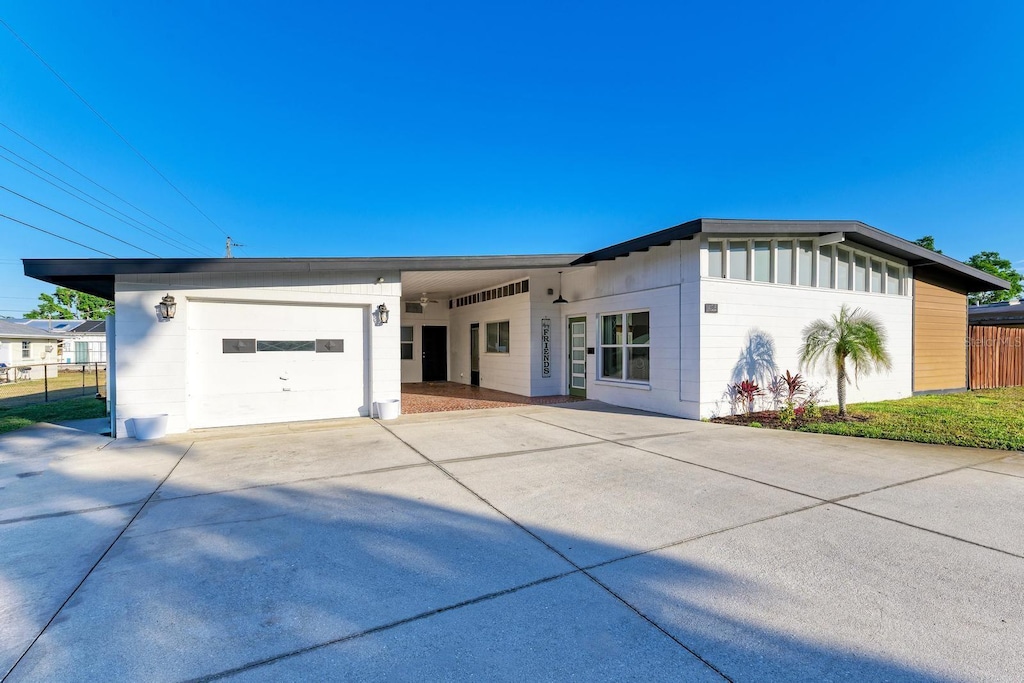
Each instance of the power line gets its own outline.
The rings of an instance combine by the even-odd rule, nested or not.
[[[24,200],[43,208],[92,230],[107,237],[157,258],[161,258],[159,255],[117,237],[55,209],[30,198],[15,191],[5,186],[0,185],[0,189],[4,190]]]
[[[208,247],[178,230],[152,215],[88,176],[28,138],[5,123],[0,122],[1,126],[16,136],[97,187],[142,214],[187,240],[210,252]]]
[[[110,254],[102,251],[76,241],[70,239],[28,223],[4,214],[0,214],[0,218],[6,219],[32,229],[49,235],[92,251],[111,258],[118,258]]]
[[[103,123],[162,179],[202,216],[227,237],[226,231],[204,212],[182,191],[176,186],[162,173],[81,95],[52,67],[6,22],[0,17],[0,23],[27,49],[73,94]]]
[[[32,165],[86,196],[131,220],[135,221],[146,228],[139,227],[77,195],[20,164],[0,152],[0,157],[15,166],[95,209],[100,211],[147,236],[152,237],[170,246],[193,254],[200,255],[197,251],[175,240],[176,244],[169,241],[153,231],[154,229],[127,215],[86,192],[64,181],[0,144],[0,149],[5,150]]]

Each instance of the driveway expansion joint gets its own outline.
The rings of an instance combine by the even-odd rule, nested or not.
[[[2,683],[15,671],[21,662],[80,589],[130,527],[174,471],[191,449],[191,444],[182,454],[157,485],[131,518],[117,534],[111,543],[107,546],[70,593],[6,673],[0,681]]]
[[[0,520],[0,525],[4,525],[25,522],[90,513],[139,505],[143,503],[146,499],[140,499],[134,501],[80,509],[43,513],[16,518],[6,519]]]
[[[443,474],[523,532],[529,535],[580,573],[617,600],[639,617],[690,654],[723,679],[732,683],[732,679],[711,662],[655,621],[584,568],[579,565],[542,538],[506,513],[482,495],[477,492],[440,464],[432,460],[387,427],[378,421],[379,425],[397,439],[413,450]]]

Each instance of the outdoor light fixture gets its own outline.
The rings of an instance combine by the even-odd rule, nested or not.
[[[383,302],[377,307],[377,311],[378,317],[380,324],[387,324],[389,317],[389,310]]]
[[[380,277],[378,277],[376,281],[377,284],[382,284],[385,282],[385,278],[382,276]]]
[[[165,321],[175,318],[176,308],[175,298],[168,293],[162,298],[158,307],[161,319]]]
[[[552,302],[554,304],[565,304],[569,303],[562,295],[562,271],[559,271],[559,297]]]

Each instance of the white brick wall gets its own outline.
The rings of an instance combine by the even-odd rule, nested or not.
[[[117,437],[128,435],[124,422],[129,418],[167,412],[169,433],[185,432],[190,428],[186,409],[189,381],[201,381],[189,376],[187,358],[189,302],[193,299],[212,301],[249,301],[273,303],[314,303],[364,306],[368,311],[383,303],[392,311],[388,325],[370,325],[369,365],[371,400],[400,398],[400,362],[401,288],[399,273],[348,273],[338,272],[292,273],[251,272],[235,274],[170,274],[118,276],[115,285],[115,300],[117,308],[116,341],[116,410]],[[166,292],[174,296],[178,304],[176,317],[170,321],[159,321],[156,306]],[[385,277],[385,284],[375,284],[378,276]]]

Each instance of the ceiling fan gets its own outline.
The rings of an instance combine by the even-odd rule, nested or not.
[[[440,303],[439,300],[433,299],[429,297],[427,292],[423,292],[418,300],[410,303],[418,303],[424,310],[430,304]]]

